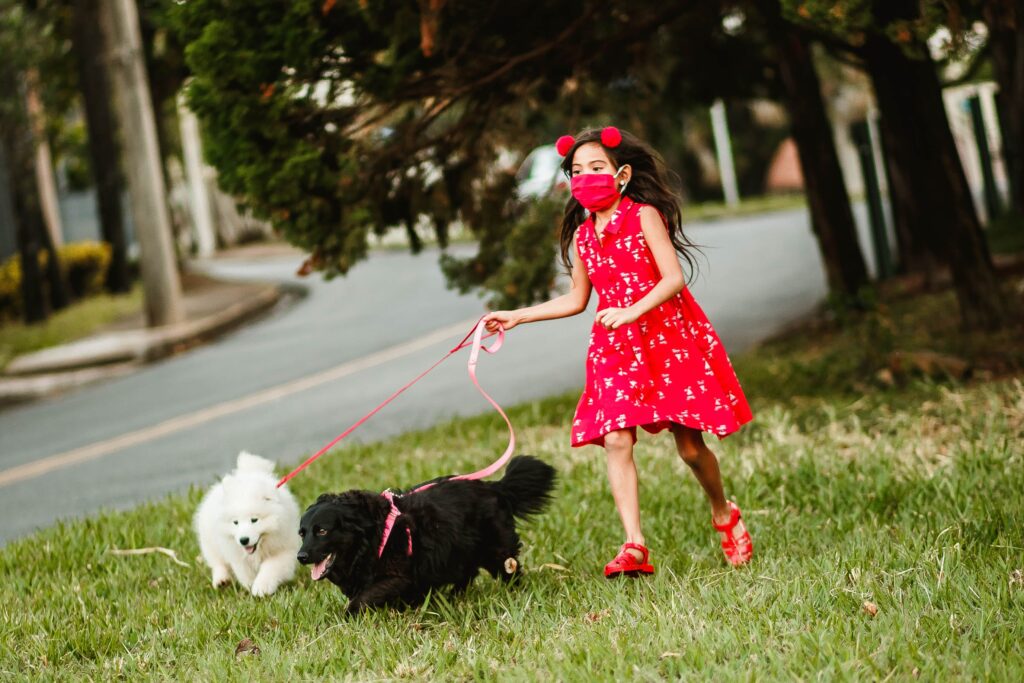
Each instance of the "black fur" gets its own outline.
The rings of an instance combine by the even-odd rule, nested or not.
[[[518,555],[521,545],[514,521],[542,511],[549,501],[556,477],[553,467],[531,456],[517,456],[510,461],[502,480],[494,482],[442,479],[429,489],[394,498],[400,513],[380,559],[377,553],[390,505],[384,497],[373,492],[350,490],[342,494],[323,494],[303,513],[299,532],[303,542],[297,558],[303,564],[317,564],[334,553],[334,560],[325,574],[350,600],[348,610],[354,613],[368,607],[421,604],[429,590],[451,585],[456,592],[464,591],[483,568],[496,578],[510,579],[518,574]],[[413,553],[407,556],[407,529],[411,529]]]

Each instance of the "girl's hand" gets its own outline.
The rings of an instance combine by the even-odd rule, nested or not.
[[[495,311],[484,316],[483,321],[488,332],[498,332],[499,326],[508,332],[520,322],[517,311]]]
[[[612,330],[626,324],[630,324],[636,321],[640,317],[632,307],[622,308],[617,308],[609,307],[598,312],[595,318],[596,322],[600,324],[607,329]]]

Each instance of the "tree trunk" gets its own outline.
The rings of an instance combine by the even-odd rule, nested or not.
[[[95,29],[99,23],[99,11],[98,0],[76,0],[72,39],[77,57],[81,91],[85,105],[91,165],[97,191],[99,217],[103,239],[111,246],[111,261],[106,280],[106,288],[113,293],[129,292],[131,280],[128,268],[127,245],[122,206],[123,180],[119,164],[120,149],[116,134],[116,122],[111,109],[112,97],[111,87],[104,68],[105,47],[102,32]]]
[[[26,322],[34,322],[46,318],[45,304],[40,308],[36,300],[43,288],[33,281],[39,277],[39,249],[45,250],[47,255],[45,272],[50,309],[55,310],[66,308],[70,301],[66,275],[53,239],[46,224],[37,172],[37,144],[36,119],[42,112],[33,110],[31,84],[24,75],[12,74],[11,83],[5,84],[0,92],[9,92],[17,103],[18,111],[3,126],[3,135],[16,219],[19,250],[23,275],[23,294]]]
[[[781,80],[789,111],[792,131],[798,150],[813,227],[825,265],[830,291],[849,300],[855,300],[859,291],[868,281],[868,274],[857,237],[856,228],[837,155],[832,131],[823,102],[818,78],[807,43],[797,29],[780,21],[772,32],[777,39],[776,48]]]
[[[35,149],[35,170],[40,203],[50,243],[56,248],[63,246],[64,240],[62,223],[59,206],[59,199],[54,174],[52,156],[45,130],[45,116],[39,94],[39,72],[35,69],[30,69],[25,73],[26,93],[26,104],[33,132]]]
[[[21,289],[23,305],[23,318],[26,323],[33,323],[45,320],[48,314],[43,285],[43,275],[39,267],[40,235],[44,228],[42,213],[33,189],[35,176],[32,167],[32,151],[30,131],[25,128],[28,122],[23,119],[18,125],[11,121],[6,121],[0,130],[0,162],[7,168],[16,226],[16,236],[21,268]]]
[[[999,87],[996,97],[1002,129],[1004,159],[1006,163],[1010,181],[1011,205],[1019,212],[1024,213],[1024,0],[988,0],[982,4],[983,13],[988,29],[994,75]]]
[[[891,160],[909,186],[918,212],[912,230],[932,251],[950,269],[963,321],[967,327],[997,328],[1006,323],[1006,306],[997,282],[991,260],[947,119],[936,69],[930,58],[911,59],[885,35],[871,33],[866,37],[862,51],[868,71],[872,78],[881,115],[891,134],[887,140]]]

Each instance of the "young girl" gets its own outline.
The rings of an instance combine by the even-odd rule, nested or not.
[[[686,287],[677,252],[693,267],[689,243],[681,233],[679,203],[666,182],[667,172],[659,155],[631,134],[610,127],[559,138],[556,149],[564,158],[562,168],[571,178],[572,195],[567,205],[561,229],[561,256],[573,279],[570,292],[545,303],[512,311],[495,311],[484,317],[489,330],[510,329],[521,323],[573,316],[586,310],[593,286],[599,291],[600,303],[591,334],[587,360],[586,384],[572,424],[571,446],[600,445],[606,449],[608,478],[625,533],[625,543],[604,571],[606,578],[654,573],[640,526],[637,474],[633,458],[637,425],[654,434],[667,428],[673,434],[680,457],[690,468],[710,499],[713,527],[719,532],[726,559],[735,566],[750,561],[754,547],[735,503],[725,500],[717,458],[702,440],[704,431],[724,438],[753,417],[721,341]],[[577,258],[570,265],[569,250],[573,246]]]

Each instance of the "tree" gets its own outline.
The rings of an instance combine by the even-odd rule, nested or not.
[[[68,291],[59,255],[45,225],[35,173],[36,129],[27,105],[26,74],[29,69],[37,68],[41,71],[62,58],[59,45],[51,39],[52,17],[41,11],[32,3],[23,4],[10,0],[0,0],[0,51],[5,57],[0,63],[0,91],[7,95],[0,99],[0,144],[11,187],[22,276],[22,288],[25,322],[39,322],[47,317],[46,294],[53,309],[62,308],[68,304]],[[46,252],[45,287],[39,263],[41,250]],[[41,92],[44,108],[48,93]]]
[[[814,1],[782,0],[789,16],[845,42],[845,47],[862,58],[873,83],[881,116],[889,133],[885,144],[892,161],[913,191],[918,219],[910,222],[915,242],[922,244],[950,269],[963,321],[967,327],[997,328],[1007,322],[1007,307],[998,283],[946,116],[938,73],[921,36],[927,36],[935,23],[921,13],[919,4],[913,0],[818,0]]]
[[[132,285],[128,268],[127,246],[122,207],[123,179],[120,166],[120,146],[117,138],[115,119],[111,108],[113,95],[104,64],[106,49],[102,32],[95,29],[99,24],[99,0],[75,0],[70,32],[76,56],[79,80],[86,117],[91,168],[96,186],[99,218],[103,239],[111,245],[111,262],[106,281],[107,290],[116,293],[127,292]]]
[[[532,140],[521,133],[539,109],[557,101],[570,81],[600,74],[608,82],[628,74],[630,65],[643,58],[642,43],[664,23],[696,10],[669,4],[614,2],[610,5],[573,1],[530,5],[531,22],[522,22],[523,7],[507,3],[432,3],[420,6],[389,3],[279,3],[261,0],[243,5],[198,0],[177,6],[172,15],[182,37],[193,78],[188,89],[190,106],[203,121],[206,154],[219,171],[222,186],[276,225],[290,241],[312,252],[312,265],[330,276],[343,273],[366,254],[366,235],[398,223],[406,225],[415,249],[418,245],[413,227],[420,216],[427,217],[443,245],[452,221],[461,220],[475,229],[501,219],[491,202],[480,201],[505,175],[493,167],[500,149],[520,148]],[[592,42],[638,46],[638,52],[592,50]]]
[[[767,39],[771,42],[799,156],[814,230],[826,268],[830,292],[854,301],[868,281],[868,274],[858,240],[856,228],[834,141],[832,129],[828,119],[809,43],[796,26],[783,20],[777,2],[763,3]]]
[[[717,3],[593,2],[574,0],[530,5],[531,22],[521,21],[523,8],[513,3],[431,2],[416,7],[386,3],[283,4],[261,0],[243,5],[195,0],[174,7],[170,15],[186,48],[186,60],[194,77],[189,87],[190,106],[203,119],[207,157],[219,170],[221,184],[271,221],[290,241],[312,252],[311,265],[330,276],[343,273],[366,254],[366,235],[395,224],[405,225],[415,252],[421,246],[414,225],[425,216],[444,245],[451,222],[462,220],[481,238],[481,252],[471,260],[444,264],[449,280],[464,287],[508,282],[500,269],[515,268],[530,286],[518,288],[516,297],[536,296],[555,275],[549,263],[535,259],[528,276],[509,254],[528,252],[503,240],[535,239],[539,218],[531,213],[521,231],[506,227],[522,214],[509,212],[510,176],[493,165],[501,149],[525,150],[539,141],[536,130],[546,134],[545,141],[588,122],[622,121],[648,139],[678,139],[683,107],[721,97],[749,97],[756,89],[769,90],[763,45],[728,35],[722,28],[723,7]],[[852,265],[835,264],[836,248],[825,254],[835,285],[853,293],[864,280],[857,272],[858,250],[842,248]],[[822,235],[850,232],[851,222],[831,230],[844,209],[819,201],[814,224]],[[854,244],[845,237],[835,244]]]

